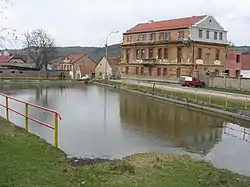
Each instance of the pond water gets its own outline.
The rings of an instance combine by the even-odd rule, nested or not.
[[[56,110],[60,112],[62,119],[59,124],[59,146],[64,152],[70,156],[85,157],[99,157],[111,159],[124,157],[135,153],[146,152],[156,152],[180,154],[187,153],[212,162],[216,166],[222,168],[226,168],[245,175],[250,175],[250,164],[249,160],[250,154],[250,128],[241,122],[236,122],[231,119],[217,116],[200,111],[194,110],[168,103],[164,103],[140,96],[107,88],[81,84],[48,86],[48,85],[12,85],[1,86],[1,92],[8,94],[20,99]],[[53,131],[45,127],[29,121],[30,127],[30,131],[45,139],[53,145]],[[33,117],[42,121],[53,124],[54,116],[46,112],[42,112],[34,108],[29,108],[29,114]],[[10,119],[17,125],[24,127],[24,118],[15,114],[10,111]],[[24,112],[24,105],[11,101],[9,105],[19,111]],[[0,107],[0,115],[5,116],[5,110]],[[3,105],[5,101],[3,97],[0,97],[0,101]]]

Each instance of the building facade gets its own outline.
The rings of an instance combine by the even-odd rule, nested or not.
[[[214,72],[216,75],[220,75],[224,72],[226,64],[226,54],[228,49],[227,32],[213,17],[204,15],[163,21],[150,21],[147,23],[142,23],[138,24],[123,34],[122,51],[122,60],[120,66],[120,73],[124,76],[150,76],[169,77],[192,76],[200,77],[207,73]]]
[[[119,71],[119,63],[121,59],[118,57],[112,57],[108,58],[108,62],[104,56],[99,62],[96,67],[95,70],[95,77],[98,78],[103,78],[105,75],[106,72],[108,75],[115,75],[119,74],[118,69]],[[107,64],[107,68],[106,70],[106,66]]]
[[[227,56],[227,67],[225,72],[228,76],[233,77],[243,77],[250,78],[250,52],[243,52],[239,50],[235,49],[230,49],[229,52]]]
[[[70,74],[73,79],[79,79],[83,76],[87,74],[91,74],[92,75],[94,73],[96,65],[96,62],[90,58],[87,54],[73,54],[75,55],[70,55],[67,57],[60,63],[59,68],[61,70],[70,71]]]

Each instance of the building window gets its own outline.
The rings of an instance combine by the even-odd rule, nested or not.
[[[218,38],[218,33],[216,32],[214,32],[214,40],[217,40]]]
[[[127,36],[127,42],[129,42],[129,36]]]
[[[167,76],[167,68],[163,68],[163,76]]]
[[[238,53],[236,56],[236,63],[239,63],[240,61],[240,55]]]
[[[143,76],[144,74],[144,68],[142,66],[141,69],[140,75]]]
[[[162,59],[162,48],[159,48],[158,51],[158,59]]]
[[[216,56],[215,54],[216,58],[215,60],[219,60],[220,56],[220,50],[216,49]]]
[[[240,76],[240,70],[236,70],[235,73],[235,77],[239,78]]]
[[[203,32],[200,28],[199,30],[199,38],[202,38],[202,32]]]
[[[126,72],[124,73],[128,74],[129,72],[129,67],[126,67]]]
[[[219,70],[217,68],[215,71],[215,75],[218,76],[219,76]]]
[[[137,41],[140,41],[141,39],[141,34],[138,34],[137,37]]]
[[[136,60],[139,60],[140,58],[140,50],[138,49],[136,49]]]
[[[200,48],[198,48],[198,59],[202,59],[202,49]]]
[[[168,59],[168,48],[164,48],[164,54],[163,58],[166,59]]]
[[[132,40],[132,36],[130,36],[129,39],[130,43]]]
[[[150,40],[156,40],[156,33],[151,33],[150,36]]]
[[[182,59],[182,48],[177,48],[177,63],[181,63]]]
[[[219,35],[219,40],[222,40],[223,38],[223,33],[221,31]]]
[[[152,76],[152,68],[150,67],[148,68],[149,76]]]
[[[178,40],[182,40],[184,37],[184,31],[179,31],[179,33]]]
[[[225,73],[228,77],[230,73],[230,71],[229,70],[225,70]]]
[[[157,76],[161,76],[161,68],[157,68]]]
[[[141,59],[145,59],[145,50],[143,49],[141,49]]]
[[[206,31],[206,39],[209,39],[210,32],[208,31]]]
[[[166,33],[165,31],[165,37],[164,35],[165,39],[166,40],[171,40],[171,32],[167,31]]]
[[[136,67],[136,75],[140,74],[139,73],[139,67]]]
[[[163,40],[164,38],[164,34],[165,33],[161,32],[159,34],[159,40]]]
[[[145,34],[141,34],[141,40],[144,41],[146,40],[146,34],[144,33]]]
[[[149,48],[148,54],[148,58],[151,58],[149,59],[153,58],[153,48]]]
[[[126,52],[126,62],[128,63],[130,60],[130,49],[127,49]]]

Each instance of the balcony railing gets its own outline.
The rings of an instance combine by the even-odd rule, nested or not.
[[[142,60],[142,64],[145,65],[155,65],[157,61],[157,59],[155,58],[146,58]]]

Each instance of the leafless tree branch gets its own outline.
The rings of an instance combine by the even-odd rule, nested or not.
[[[47,34],[43,29],[38,29],[36,30],[31,31],[33,32],[29,32],[25,34],[24,35],[26,40],[25,41],[25,48],[27,49],[29,57],[33,60],[36,65],[36,68],[42,69],[41,68],[45,67],[46,71],[49,63],[54,58],[56,53],[55,48],[55,43],[54,39]]]

